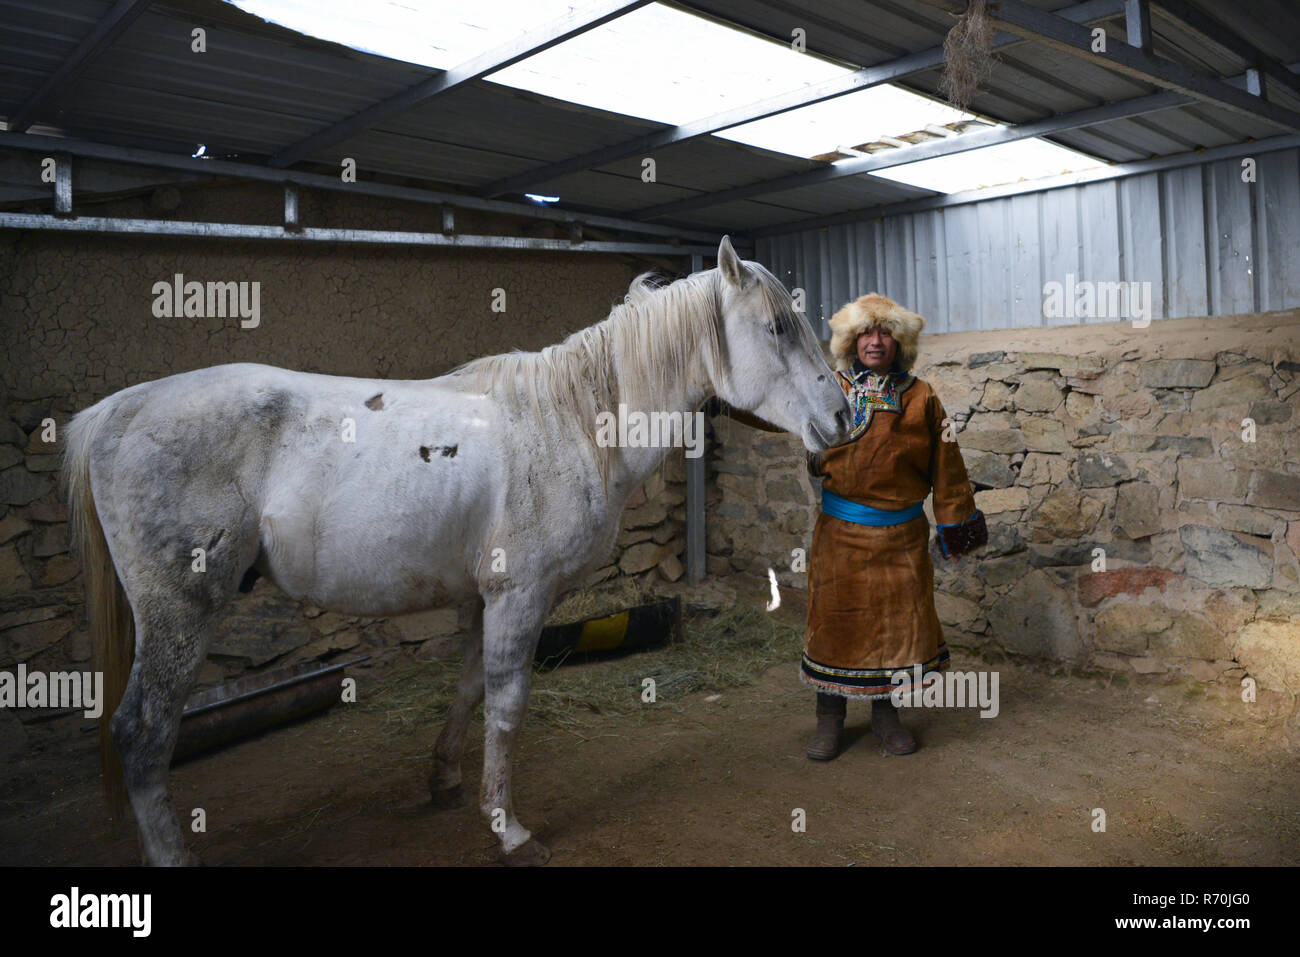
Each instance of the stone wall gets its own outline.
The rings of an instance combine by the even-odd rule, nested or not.
[[[806,587],[806,556],[819,503],[806,469],[803,442],[788,434],[759,431],[722,415],[713,419],[706,470],[707,488],[706,570],[711,576],[734,572],[766,576],[768,567],[774,568],[780,582]]]
[[[990,544],[977,557],[954,564],[943,561],[934,545],[937,606],[950,643],[1140,672],[1179,670],[1203,679],[1250,674],[1263,688],[1300,693],[1300,311],[1260,315],[1160,321],[1140,330],[1127,323],[925,336],[916,372],[934,386],[960,431],[956,434],[990,530]],[[798,440],[719,422],[714,468],[722,502],[710,512],[709,566],[763,574],[770,565],[789,584],[804,586],[807,578],[791,568],[791,549],[808,545],[817,509]]]
[[[233,361],[251,361],[322,373],[397,378],[431,378],[477,355],[540,348],[604,317],[646,264],[615,256],[367,246],[294,245],[0,232],[0,372],[4,390],[0,418],[0,670],[25,662],[31,669],[62,670],[88,662],[81,575],[68,550],[66,511],[57,494],[58,431],[74,412],[127,385],[193,369]],[[294,604],[264,581],[240,598],[214,639],[200,682],[207,685],[252,669],[357,651],[423,657],[442,653],[458,625],[454,608],[387,620],[349,618]],[[596,581],[620,575],[678,577],[685,535],[680,451],[673,480],[661,472],[637,495],[618,552]],[[173,191],[118,200],[94,213],[220,221],[274,222],[282,202],[276,189],[241,186]],[[157,319],[153,314],[152,285],[177,273],[198,281],[260,281],[260,326],[242,330],[237,319]],[[313,225],[439,230],[438,212],[365,198],[310,194],[303,197],[303,221]],[[503,224],[458,214],[461,230],[487,232]],[[506,292],[506,312],[492,312],[493,289]],[[44,442],[46,418],[54,421],[56,442]]]

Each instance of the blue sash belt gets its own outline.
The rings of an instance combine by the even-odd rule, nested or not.
[[[866,526],[892,526],[910,521],[924,514],[922,502],[901,510],[879,509],[839,496],[827,489],[822,488],[821,510],[826,514],[847,521]]]

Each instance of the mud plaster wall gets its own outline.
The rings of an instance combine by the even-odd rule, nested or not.
[[[1201,680],[1255,678],[1261,688],[1300,693],[1300,311],[1156,322],[1144,330],[1122,323],[1049,329],[950,334],[924,337],[916,373],[934,385],[960,432],[956,435],[990,529],[990,545],[978,555],[955,564],[943,561],[932,541],[938,611],[950,643],[1145,673],[1179,669]],[[718,419],[709,473],[721,501],[710,512],[707,567],[763,575],[772,566],[782,581],[804,587],[807,575],[792,570],[792,550],[808,548],[817,505],[799,441]],[[1255,423],[1254,441],[1243,439],[1243,419]]]
[[[250,361],[330,374],[394,378],[430,378],[478,355],[540,348],[605,317],[645,264],[614,256],[342,245],[218,242],[152,237],[102,237],[0,232],[0,319],[4,404],[0,424],[0,667],[52,670],[89,667],[82,578],[68,547],[66,512],[56,489],[61,446],[43,441],[42,421],[51,416],[60,428],[75,411],[133,383],[220,363]],[[297,605],[264,580],[238,601],[214,638],[200,684],[211,684],[247,670],[348,652],[397,653],[417,657],[442,653],[458,624],[454,609],[384,620],[348,618]],[[618,553],[594,580],[628,574],[680,576],[684,496],[657,474],[636,494],[622,546],[648,543],[629,558]],[[280,193],[259,187],[190,188],[117,201],[87,213],[275,223],[280,211]],[[261,282],[260,326],[241,330],[238,319],[157,319],[152,312],[154,283],[180,273],[188,280]],[[442,224],[437,209],[408,208],[362,197],[303,195],[303,222],[314,225],[438,230]],[[483,232],[500,223],[458,214],[458,229]],[[493,289],[506,292],[506,312],[491,311]]]

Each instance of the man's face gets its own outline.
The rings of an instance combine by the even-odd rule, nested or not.
[[[857,342],[857,351],[860,361],[871,371],[880,374],[888,372],[892,365],[897,353],[897,341],[884,326],[877,326],[859,335]]]

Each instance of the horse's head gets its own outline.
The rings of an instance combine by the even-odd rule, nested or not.
[[[715,394],[732,406],[754,414],[802,438],[809,451],[822,451],[847,439],[852,421],[850,405],[825,359],[817,339],[806,317],[795,309],[790,292],[760,263],[740,261],[728,237],[723,237],[717,253],[721,307],[722,356],[726,369],[714,377]]]

